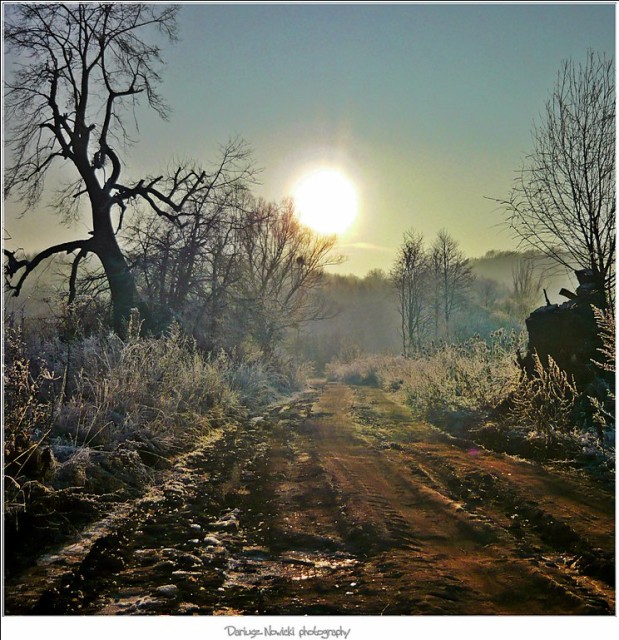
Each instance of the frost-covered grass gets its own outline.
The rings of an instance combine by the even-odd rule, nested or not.
[[[614,454],[614,414],[608,406],[578,390],[570,377],[558,368],[552,358],[545,366],[536,356],[533,376],[527,379],[516,362],[517,350],[523,348],[523,337],[500,330],[492,334],[488,340],[473,338],[461,344],[440,344],[412,357],[368,356],[349,362],[332,362],[327,368],[329,377],[350,383],[379,385],[387,391],[396,392],[410,407],[414,416],[479,439],[492,447],[541,459],[548,455],[612,461]],[[582,408],[591,405],[599,412],[588,417]],[[594,423],[604,420],[603,429]]]
[[[569,434],[575,431],[574,412],[579,394],[573,378],[559,368],[552,358],[548,356],[548,362],[544,365],[538,355],[533,353],[533,371],[530,377],[522,377],[511,394],[509,420],[515,424],[528,426],[534,432],[544,434],[550,439],[561,434]]]
[[[333,380],[338,380],[349,384],[372,385],[382,385],[384,381],[390,374],[390,372],[397,369],[398,358],[387,356],[382,356],[371,355],[360,357],[351,361],[342,361],[336,360],[326,364],[325,371],[328,379]]]
[[[357,384],[377,384],[390,391],[398,391],[407,401],[416,416],[427,418],[455,411],[487,412],[500,404],[518,381],[519,370],[515,362],[515,353],[518,343],[516,335],[497,330],[488,342],[478,338],[472,338],[462,344],[443,343],[425,352],[409,358],[389,356],[370,356],[348,363],[334,362],[327,366],[328,375],[335,379]]]
[[[207,358],[198,352],[191,340],[183,336],[178,328],[173,327],[165,338],[141,338],[131,335],[125,342],[113,335],[99,340],[93,351],[89,364],[75,372],[71,393],[60,406],[54,427],[54,434],[73,441],[77,445],[107,445],[127,439],[135,431],[146,431],[149,435],[174,443],[200,435],[200,431],[208,427],[208,415],[234,411],[239,405],[238,393],[228,382],[228,361],[223,358]]]
[[[520,372],[515,362],[515,354],[518,343],[517,335],[497,330],[488,341],[473,337],[462,344],[443,344],[426,354],[408,361],[403,376],[403,391],[410,406],[416,414],[430,418],[441,417],[452,412],[462,412],[486,415],[497,408],[506,398],[518,383]]]
[[[6,504],[19,510],[27,502],[24,488],[35,482],[51,488],[84,487],[95,492],[115,491],[119,488],[118,479],[137,485],[143,484],[148,475],[144,465],[155,464],[193,446],[201,437],[256,408],[304,384],[305,371],[290,360],[273,363],[260,358],[234,357],[224,353],[206,354],[200,351],[193,340],[174,325],[164,337],[140,337],[139,327],[134,323],[125,339],[102,331],[86,337],[76,332],[63,336],[58,332],[23,332],[8,326],[5,336],[5,446]]]

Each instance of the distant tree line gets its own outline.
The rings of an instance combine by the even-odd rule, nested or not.
[[[539,254],[512,252],[491,252],[486,256],[472,260],[460,254],[458,264],[466,268],[468,285],[459,291],[456,304],[449,309],[449,335],[444,330],[443,296],[440,288],[434,289],[430,255],[435,245],[426,246],[419,234],[411,230],[405,234],[393,268],[388,273],[376,268],[363,277],[330,273],[324,274],[320,290],[321,301],[331,312],[322,322],[306,324],[296,344],[301,358],[315,363],[319,370],[332,359],[348,364],[364,354],[405,354],[410,356],[430,350],[446,341],[461,343],[474,336],[490,341],[492,333],[498,330],[520,333],[524,327],[524,320],[531,311],[543,303],[542,287],[543,263]],[[505,277],[489,277],[483,274],[505,271]],[[410,326],[414,331],[412,340],[407,333]],[[548,281],[553,286],[565,280]],[[427,260],[419,259],[420,252]]]
[[[489,252],[486,257],[476,260],[479,264],[500,259],[511,266],[511,280],[509,285],[499,283],[496,279],[476,275],[471,261],[464,255],[457,242],[446,230],[441,230],[432,244],[427,246],[422,235],[411,229],[405,233],[389,278],[396,294],[402,353],[407,356],[420,352],[438,341],[462,341],[474,335],[485,337],[498,328],[518,330],[523,329],[525,317],[539,304],[542,291],[543,271],[535,265],[541,254],[534,253],[522,254],[515,252],[501,253]]]

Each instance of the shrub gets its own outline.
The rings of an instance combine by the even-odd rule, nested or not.
[[[383,376],[389,368],[388,363],[393,359],[388,356],[368,356],[350,361],[348,359],[332,361],[326,365],[325,372],[329,380],[339,380],[346,383],[352,384],[376,386],[382,384]]]
[[[613,442],[616,422],[615,413],[615,368],[616,346],[615,341],[616,327],[614,310],[610,308],[604,311],[594,307],[593,310],[602,345],[599,349],[600,359],[592,361],[599,373],[587,392],[587,397],[591,410],[591,419],[599,440],[603,447],[607,438]]]

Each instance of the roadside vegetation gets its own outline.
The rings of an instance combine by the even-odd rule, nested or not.
[[[348,361],[335,360],[326,367],[328,378],[354,384],[376,385],[392,393],[409,406],[415,418],[428,421],[459,437],[465,437],[488,448],[543,462],[563,463],[574,468],[585,468],[608,479],[614,476],[615,445],[614,382],[613,362],[614,346],[613,316],[609,310],[598,315],[603,338],[598,360],[590,364],[596,372],[592,382],[580,390],[571,376],[559,368],[551,357],[545,365],[536,354],[534,375],[527,376],[519,366],[515,354],[524,348],[525,334],[498,330],[486,338],[476,337],[459,344],[445,342],[430,346],[413,356],[370,356]]]
[[[504,210],[507,224],[525,249],[533,249],[556,266],[574,270],[580,284],[575,292],[560,290],[569,302],[552,305],[540,274],[531,261],[521,261],[513,270],[512,292],[502,305],[517,323],[527,321],[528,336],[481,326],[476,335],[462,335],[460,318],[470,318],[475,279],[469,262],[449,233],[443,229],[429,247],[420,233],[406,231],[391,274],[400,318],[401,357],[336,359],[326,368],[331,377],[356,383],[377,384],[400,394],[416,415],[492,448],[541,460],[561,460],[577,466],[593,466],[596,471],[614,473],[615,441],[615,141],[615,92],[613,60],[589,50],[585,63],[563,62],[541,118],[533,126],[532,147],[514,181],[509,197],[497,200]],[[497,301],[496,290],[483,286],[484,301]],[[536,306],[543,290],[545,305],[528,315]]]
[[[73,335],[69,341],[62,333],[63,318],[53,323],[5,323],[4,422],[4,486],[6,540],[34,545],[52,542],[117,503],[141,495],[178,456],[239,425],[274,400],[304,387],[305,368],[285,359],[268,361],[257,352],[238,358],[229,352],[208,353],[199,349],[194,339],[175,323],[161,336],[140,336],[141,321],[135,313],[124,338],[103,329],[88,335]]]

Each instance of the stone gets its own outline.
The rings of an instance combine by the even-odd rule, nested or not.
[[[158,587],[155,591],[157,594],[167,598],[174,598],[179,594],[179,589],[176,585],[172,584],[168,584]]]

